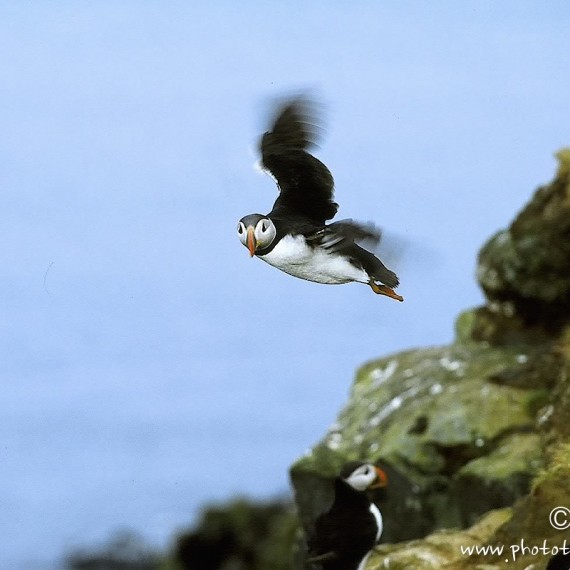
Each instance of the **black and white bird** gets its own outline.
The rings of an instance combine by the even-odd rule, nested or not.
[[[402,297],[393,290],[400,283],[397,275],[386,267],[375,255],[360,246],[359,242],[379,243],[380,233],[374,226],[357,223],[348,219],[325,225],[335,215],[339,206],[333,200],[334,179],[326,166],[306,150],[315,144],[319,129],[316,123],[312,103],[305,98],[299,97],[287,102],[278,109],[271,129],[261,137],[261,165],[277,182],[279,195],[268,215],[250,214],[239,220],[237,231],[242,244],[248,248],[251,256],[256,256],[273,266],[291,275],[310,281],[328,284],[339,284],[353,282],[368,284],[374,292],[402,301]]]
[[[383,470],[372,464],[360,462],[350,462],[344,465],[334,483],[335,496],[331,508],[316,519],[313,531],[307,541],[309,562],[319,566],[324,570],[362,570],[365,566],[368,556],[381,537],[383,529],[383,520],[379,509],[369,497],[367,491],[387,486],[387,476]]]

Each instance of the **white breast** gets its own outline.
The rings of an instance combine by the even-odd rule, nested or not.
[[[378,542],[382,534],[383,530],[383,521],[381,513],[378,507],[373,503],[371,503],[369,509],[369,510],[374,517],[376,521],[378,528],[376,538],[376,542]]]
[[[374,516],[378,528],[376,536],[376,543],[378,543],[383,531],[383,521],[381,513],[377,506],[373,503],[371,503],[369,509],[370,513]],[[372,551],[372,550],[365,555],[359,564],[357,570],[364,570],[366,566],[367,561]]]
[[[366,566],[367,561],[372,551],[369,551],[364,557],[359,564],[357,570],[364,570]]]
[[[285,235],[277,244],[271,252],[259,257],[269,264],[293,276],[310,281],[328,284],[340,284],[354,281],[368,283],[369,279],[366,273],[362,269],[358,269],[345,258],[335,253],[330,253],[325,250],[308,246],[302,236]]]

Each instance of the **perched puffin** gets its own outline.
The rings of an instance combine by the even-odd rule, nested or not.
[[[365,566],[369,553],[380,539],[383,529],[383,523],[380,511],[367,495],[368,490],[387,486],[387,476],[383,470],[372,464],[353,461],[344,465],[334,483],[335,496],[331,508],[316,519],[314,529],[307,542],[308,550],[308,562],[319,566],[324,570],[362,570]]]
[[[365,241],[378,243],[381,234],[371,225],[363,225],[348,219],[326,225],[325,222],[335,216],[338,206],[333,200],[333,178],[327,167],[307,151],[315,142],[318,131],[311,102],[305,98],[299,97],[287,102],[278,109],[271,129],[261,137],[261,166],[277,181],[279,195],[268,215],[250,214],[240,220],[237,228],[239,239],[249,250],[250,254],[291,275],[314,282],[329,284],[341,284],[355,281],[369,285],[375,293],[385,295],[399,301],[404,299],[393,290],[400,283],[397,275],[386,267],[378,258],[356,243]]]

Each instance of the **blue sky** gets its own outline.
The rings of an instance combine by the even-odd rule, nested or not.
[[[73,545],[103,539],[118,527],[134,527],[158,542],[189,521],[203,501],[226,498],[239,491],[263,497],[287,489],[287,466],[324,433],[345,399],[356,367],[367,360],[406,348],[450,342],[456,313],[483,300],[474,280],[476,251],[491,234],[508,223],[538,185],[550,181],[555,171],[554,151],[569,143],[568,3],[492,2],[286,2],[120,2],[7,2],[0,4],[0,214],[1,240],[0,339],[3,413],[0,422],[0,526],[13,545],[0,562],[30,568],[29,543],[39,544],[48,559]],[[364,285],[322,286],[296,280],[250,257],[235,235],[236,220],[248,213],[270,211],[276,193],[272,180],[254,171],[255,147],[275,97],[307,89],[323,103],[327,131],[318,154],[335,176],[339,216],[374,221],[385,229],[392,267],[400,274],[403,305],[375,295]]]

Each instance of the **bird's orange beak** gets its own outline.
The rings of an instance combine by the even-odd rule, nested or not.
[[[247,229],[247,246],[250,253],[250,255],[252,258],[255,254],[257,244],[256,243],[256,239],[254,233],[254,227],[250,225]]]
[[[376,466],[375,465],[375,470],[377,474],[377,479],[370,487],[370,489],[382,488],[387,486],[388,482],[388,478],[385,472],[380,468]]]

